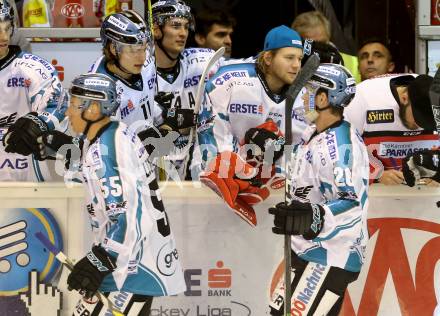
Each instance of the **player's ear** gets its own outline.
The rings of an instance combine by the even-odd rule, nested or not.
[[[153,27],[153,35],[155,40],[160,40],[163,36],[162,31],[159,25],[158,24],[154,24]]]
[[[268,66],[272,63],[273,55],[274,54],[270,51],[266,51],[262,53],[263,55],[263,59],[264,63]]]
[[[116,47],[114,43],[112,43],[114,42],[110,43],[109,48],[110,48],[110,52],[115,56],[117,56],[116,49]]]
[[[206,41],[206,37],[203,36],[199,34],[195,34],[194,38],[196,43],[197,43],[198,46],[203,47],[204,47]]]
[[[316,95],[316,104],[321,107],[327,106],[329,101],[328,102],[328,97],[326,92],[321,90]]]

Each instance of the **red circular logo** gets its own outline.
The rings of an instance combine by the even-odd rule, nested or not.
[[[68,3],[61,8],[61,14],[66,17],[69,18],[79,18],[83,16],[85,12],[85,8],[80,4],[78,3]]]

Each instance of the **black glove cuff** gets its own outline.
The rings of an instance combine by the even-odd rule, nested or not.
[[[317,237],[322,230],[324,225],[324,219],[325,211],[323,207],[321,205],[317,204],[311,204],[312,210],[312,220],[311,224],[309,228],[303,235],[303,237],[307,240],[311,240]]]
[[[174,97],[173,93],[171,92],[165,92],[161,91],[157,93],[154,98],[155,102],[157,103],[165,109],[167,109],[171,107],[171,103]]]
[[[106,275],[113,272],[116,268],[116,259],[114,258],[109,254],[107,252],[104,248],[99,245],[94,245],[96,246],[93,246],[91,251],[88,252],[86,256],[87,258],[90,262],[101,274]]]

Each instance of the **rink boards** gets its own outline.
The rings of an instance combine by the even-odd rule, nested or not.
[[[237,216],[226,209],[218,197],[205,188],[200,188],[198,184],[189,183],[180,185],[168,183],[163,185],[163,198],[177,242],[180,257],[183,262],[187,291],[175,297],[155,299],[151,316],[180,315],[210,316],[243,315],[266,315],[269,297],[277,281],[282,275],[283,238],[271,233],[271,218],[267,213],[267,207],[283,199],[282,192],[274,192],[268,200],[256,207],[258,223],[253,229]],[[416,188],[400,187],[391,188],[376,185],[370,188],[369,228],[370,238],[366,263],[357,282],[350,286],[343,308],[343,315],[431,315],[437,303],[434,284],[440,282],[435,276],[440,255],[440,236],[439,212],[436,203],[440,197],[440,189],[421,187]],[[62,233],[65,254],[78,260],[88,248],[90,235],[87,214],[82,208],[82,186],[65,188],[63,184],[8,183],[0,185],[0,196],[1,200],[0,231],[11,224],[11,208],[31,209],[48,208]],[[65,281],[67,273],[63,271],[60,277],[44,281],[56,285],[63,294],[62,315],[69,315],[79,296],[66,290]],[[18,298],[11,297],[10,284],[5,294],[2,275],[7,276],[7,270],[0,272],[0,309],[23,310],[23,305]],[[14,264],[18,262],[18,256],[27,253],[30,258],[29,268],[36,261],[29,255],[32,251],[28,248],[1,258]],[[32,245],[32,231],[30,222],[27,227],[20,229],[26,233],[23,241]],[[6,246],[5,237],[0,236],[0,253]],[[45,311],[56,307],[49,299]],[[17,273],[11,269],[9,273]]]

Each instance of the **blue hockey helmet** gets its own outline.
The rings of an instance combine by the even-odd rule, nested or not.
[[[189,27],[192,32],[195,28],[195,24],[193,16],[191,12],[191,8],[182,0],[165,0],[163,1],[158,1],[152,5],[152,10],[153,22],[160,26],[164,25],[167,20],[175,17],[186,18],[189,22]]]
[[[354,97],[356,90],[356,83],[350,72],[344,66],[337,64],[325,63],[320,65],[308,83],[317,88],[326,90],[328,95],[329,103],[332,106],[346,107]]]
[[[86,110],[90,105],[92,101],[99,101],[102,116],[111,116],[117,109],[120,103],[120,99],[117,93],[115,81],[107,75],[98,73],[88,73],[86,74],[80,75],[73,79],[69,92],[70,95],[83,99],[82,111]]]
[[[108,40],[114,41],[116,43],[126,45],[131,45],[152,44],[152,38],[151,33],[144,19],[136,12],[132,10],[128,10],[108,15],[101,25],[100,35],[103,42],[103,46],[105,46]]]
[[[15,15],[13,7],[11,6],[7,0],[0,0],[0,22],[10,21],[12,26],[12,32],[14,29],[14,24],[15,26],[14,19]]]

